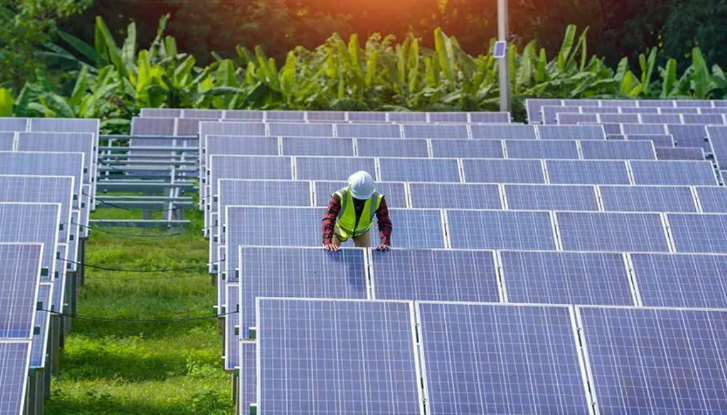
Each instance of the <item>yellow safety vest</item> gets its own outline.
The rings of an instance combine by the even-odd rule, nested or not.
[[[379,208],[383,195],[376,192],[366,201],[360,217],[357,223],[354,204],[354,200],[348,188],[344,188],[334,193],[340,197],[341,204],[336,223],[336,234],[344,240],[363,235],[372,227],[374,215]]]

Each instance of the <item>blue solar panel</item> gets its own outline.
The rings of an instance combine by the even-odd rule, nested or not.
[[[712,147],[717,164],[722,169],[727,168],[727,127],[710,126],[706,128],[710,143]]]
[[[432,156],[435,157],[464,158],[466,157],[479,158],[504,158],[502,144],[501,140],[431,140]]]
[[[562,140],[566,139],[571,140],[602,140],[606,138],[604,130],[601,125],[584,125],[568,126],[556,125],[548,126],[542,125],[537,127],[539,138],[546,140]]]
[[[295,121],[299,121],[301,122],[305,120],[305,112],[301,111],[264,111],[265,122],[276,122]]]
[[[50,281],[56,270],[56,250],[58,235],[60,208],[60,204],[0,203],[0,242],[13,243],[40,243],[44,244],[42,260],[42,268],[47,271],[42,278],[43,281]]]
[[[717,311],[629,308],[588,308],[579,308],[580,319],[592,382],[592,387],[601,414],[613,414],[634,413],[651,415],[664,414],[710,414],[723,413],[727,408],[727,379],[724,374],[724,357],[722,347],[727,341],[727,332],[726,328],[727,312]]]
[[[256,345],[254,342],[246,342],[240,342],[240,353],[239,382],[240,386],[239,391],[238,404],[241,414],[249,414],[251,403],[255,403],[257,394]]]
[[[543,106],[541,110],[543,122],[546,125],[552,125],[557,123],[558,119],[558,114],[562,113],[565,114],[577,114],[581,113],[581,107],[552,106]]]
[[[453,159],[406,159],[380,158],[379,162],[381,179],[387,181],[396,181],[445,182],[460,182],[460,173],[457,160]]]
[[[710,144],[707,140],[706,128],[702,125],[668,125],[667,127],[668,131],[674,138],[678,147],[701,147],[708,153],[712,153],[712,148]]]
[[[258,413],[272,414],[295,413],[337,414],[350,413],[409,414],[423,413],[419,374],[414,344],[413,314],[410,303],[350,301],[321,301],[258,299]]]
[[[632,141],[651,141],[655,147],[673,147],[674,143],[673,136],[666,134],[633,134],[625,136],[627,140]]]
[[[683,114],[682,116],[684,124],[719,125],[724,125],[725,121],[722,114]]]
[[[662,187],[640,186],[600,186],[600,192],[604,210],[616,212],[685,212],[696,213],[697,210],[692,193],[689,187]]]
[[[572,251],[636,252],[670,252],[665,230],[659,215],[647,213],[640,214],[632,213],[597,213],[557,212],[557,223],[561,242],[563,250]]]
[[[387,121],[387,112],[348,112],[347,115],[348,120],[352,122],[360,122],[379,123],[383,123]]]
[[[37,299],[38,284],[40,279],[41,259],[43,247],[39,244],[4,244],[0,245],[0,338],[9,339],[31,339],[34,325],[34,317]]]
[[[646,141],[582,141],[580,144],[584,159],[601,159],[605,160],[612,159],[619,159],[630,160],[634,159],[655,160],[656,156],[653,143]]]
[[[652,107],[648,108],[638,107],[624,108],[620,108],[621,113],[628,114],[656,114],[660,113],[660,109],[664,113],[669,113],[662,110],[677,110],[674,108],[663,108],[661,109],[657,107]]]
[[[546,106],[558,106],[562,105],[562,100],[550,99],[526,99],[526,105],[528,120],[529,123],[535,123],[542,122],[542,108]]]
[[[200,130],[199,135],[203,138],[208,135],[224,135],[247,136],[268,136],[267,131],[266,124],[261,122],[203,122],[200,123]],[[204,139],[202,144],[204,147]]]
[[[420,249],[433,249],[445,247],[443,226],[440,210],[408,209],[393,209],[389,210],[390,216],[394,229],[391,240],[392,246],[399,248]],[[378,233],[375,226],[371,232],[371,246],[377,246],[380,242]]]
[[[585,107],[587,106],[596,107],[600,106],[601,100],[591,99],[563,99],[563,106],[576,106]]]
[[[418,157],[422,158],[429,157],[429,152],[426,140],[413,139],[409,140],[394,139],[360,139],[356,140],[358,156],[367,157]]]
[[[716,100],[714,101],[708,100],[703,100],[682,99],[674,101],[677,108],[711,108],[716,103],[720,101]]]
[[[467,130],[467,125],[443,124],[422,124],[418,125],[404,125],[403,128],[405,138],[416,138],[425,139],[429,138],[454,139],[465,139],[469,138],[469,134]]]
[[[694,161],[705,160],[705,156],[704,149],[699,147],[684,147],[680,148],[664,147],[656,147],[657,160],[689,160]]]
[[[638,100],[638,107],[649,108],[675,107],[674,100],[662,100],[652,99],[648,100]]]
[[[238,329],[242,333],[242,328],[240,325],[240,308],[239,304],[240,296],[240,285],[236,283],[225,284],[226,297],[225,306],[225,313],[235,313],[224,316],[225,324],[225,330],[224,334],[225,340],[225,351],[224,355],[225,371],[231,371],[240,366],[240,345]]]
[[[268,135],[273,136],[298,137],[334,137],[334,130],[332,124],[316,123],[304,124],[306,123],[270,123],[268,126]]]
[[[700,109],[696,108],[670,108],[666,107],[668,108],[659,108],[659,113],[664,114],[698,114]]]
[[[211,187],[211,196],[217,196],[218,179],[274,180],[291,180],[292,176],[291,157],[243,156],[225,156],[215,155],[210,157],[210,178],[209,183]]]
[[[571,160],[546,160],[546,166],[550,184],[630,184],[630,180],[627,168],[626,162],[613,160],[583,160],[579,161]]]
[[[0,118],[0,130],[10,132],[14,132],[27,131],[29,122],[27,118]]]
[[[490,114],[492,113],[477,113],[455,112],[430,112],[429,115],[429,122],[434,123],[466,123],[470,122],[469,117],[482,114],[486,115],[499,116],[503,113]],[[483,121],[470,121],[473,122],[485,122]],[[499,121],[502,122],[509,122],[507,121]]]
[[[556,242],[549,212],[499,211],[489,211],[453,210],[447,212],[447,219],[452,249],[501,249],[524,250],[556,250]]]
[[[18,133],[17,150],[22,151],[36,152],[40,151],[45,152],[55,152],[66,153],[81,152],[85,154],[85,162],[84,183],[90,183],[94,181],[96,177],[92,177],[93,167],[97,160],[96,141],[94,133],[59,133],[29,132],[27,133]]]
[[[388,208],[403,208],[407,207],[406,194],[404,183],[396,182],[376,182],[377,191],[385,197],[386,203]],[[317,181],[315,184],[315,200],[316,206],[323,207],[327,207],[333,193],[347,186],[346,182],[338,181]]]
[[[401,138],[401,131],[399,125],[389,124],[337,124],[337,137],[370,138]]]
[[[471,123],[509,123],[512,121],[509,113],[505,112],[473,112],[469,114]],[[434,116],[437,113],[431,113],[430,116],[430,122],[438,122]]]
[[[210,135],[206,137],[205,164],[209,164],[209,157],[213,155],[264,155],[275,156],[279,155],[278,142],[277,138],[271,137],[233,136],[217,136]]]
[[[341,122],[346,121],[346,112],[328,111],[306,111],[306,120],[313,122]]]
[[[30,365],[31,369],[48,369],[46,360],[49,336],[50,317],[50,313],[46,311],[35,311],[35,330],[32,337]],[[52,304],[53,301],[52,296],[57,292],[61,291],[58,286],[62,284],[58,281],[55,283],[46,282],[38,285],[38,290],[37,307],[47,310],[52,309],[58,311],[62,309],[62,305],[57,307]]]
[[[15,133],[11,132],[0,132],[0,151],[13,151],[14,147]]]
[[[627,136],[632,135],[663,135],[667,133],[665,124],[623,124],[621,127],[622,133]]]
[[[602,114],[619,114],[620,109],[617,105],[613,107],[579,107],[581,112],[581,113]]]
[[[176,131],[175,135],[178,136],[196,137],[199,132],[201,122],[206,121],[206,119],[192,118],[181,118],[176,120]],[[178,146],[194,147],[199,146],[199,141],[191,139],[189,140],[178,140],[175,145]]]
[[[335,253],[330,253],[318,248],[263,248],[239,247],[240,278],[240,335],[244,338],[249,338],[249,329],[256,325],[255,300],[259,297],[311,298],[368,299],[367,267],[365,261],[366,252],[362,249],[344,249]]]
[[[354,156],[354,150],[353,139],[347,139],[345,138],[335,139],[313,138],[307,137],[282,137],[282,155],[297,156]]]
[[[374,178],[376,172],[375,161],[373,158],[339,157],[340,158],[312,157],[296,157],[295,161],[296,175],[296,180],[316,180],[343,181],[347,180],[350,175],[358,171],[368,171]],[[385,178],[388,181],[393,180]]]
[[[142,108],[140,112],[140,117],[147,118],[178,118],[182,116],[182,109],[164,108]]]
[[[597,114],[583,114],[567,113],[559,112],[556,114],[557,124],[563,125],[577,125],[583,123],[597,123],[599,122]]]
[[[372,286],[375,299],[488,302],[500,302],[498,279],[493,252],[489,251],[410,250],[392,250],[390,251],[373,251],[371,259]]]
[[[566,306],[524,306],[485,304],[419,303],[418,308],[420,323],[425,387],[427,391],[427,412],[434,414],[529,414],[550,413],[588,414],[590,402],[587,395],[571,309]]]
[[[540,140],[510,140],[504,142],[507,149],[507,157],[513,159],[580,159],[577,142],[572,140],[550,140],[546,141]]]
[[[494,124],[490,125],[471,125],[471,134],[473,139],[537,139],[536,135],[535,126],[531,125],[503,124]]]
[[[74,178],[74,207],[79,208],[82,199],[83,173],[84,154],[80,153],[43,153],[21,152],[0,152],[0,174],[7,175],[55,176],[70,176]]]
[[[595,186],[563,185],[505,185],[504,188],[508,209],[517,210],[560,210],[583,211],[598,211],[599,209]]]
[[[502,251],[500,255],[503,279],[508,302],[515,303],[578,304],[581,305],[635,305],[627,267],[622,254],[593,253]]]
[[[430,183],[411,183],[409,184],[412,207],[417,208],[450,209],[502,209],[502,204],[499,189],[497,185],[482,184],[452,184]]]
[[[0,407],[0,413],[4,415],[17,415],[23,413],[24,403],[26,396],[26,389],[29,367],[30,342],[4,341],[0,341],[0,383],[3,387],[0,390],[0,401],[2,404]]]
[[[388,121],[396,123],[427,123],[427,112],[389,112],[387,116],[388,116]]]
[[[727,213],[727,187],[720,187],[713,186],[709,187],[696,187],[697,196],[703,212],[708,213]]]
[[[468,160],[462,160],[464,173],[465,181],[469,183],[545,183],[545,174],[540,160]]]
[[[727,308],[727,256],[717,255],[695,255],[631,254],[631,262],[638,287],[642,305],[660,307],[711,308]]]
[[[631,161],[630,164],[633,175],[634,184],[641,185],[716,185],[718,184],[712,163],[708,161]]]
[[[727,114],[727,110],[723,107],[717,107],[719,108],[700,108],[699,107],[698,112],[702,114]],[[718,106],[719,102],[715,102],[715,105]]]
[[[186,118],[209,119],[216,120],[224,118],[224,111],[220,110],[204,109],[182,109],[181,112],[180,118]]]
[[[639,119],[640,115],[636,114],[599,114],[598,119],[599,123],[619,123],[623,124],[628,123],[639,123]]]
[[[681,116],[677,114],[643,114],[640,116],[642,124],[682,124]]]
[[[670,214],[667,216],[669,223],[670,229],[676,252],[691,253],[727,253],[727,215],[709,214]]]

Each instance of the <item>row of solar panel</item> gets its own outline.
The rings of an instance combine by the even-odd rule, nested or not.
[[[606,99],[602,100],[578,99],[526,99],[526,105],[527,115],[530,123],[537,123],[542,122],[542,108],[548,106],[598,107],[642,108],[722,108],[727,107],[726,101],[722,100],[629,100]]]
[[[390,122],[405,123],[409,122],[430,123],[509,123],[511,118],[509,112],[370,112],[314,111],[284,111],[228,110],[193,109],[145,108],[141,110],[140,117],[145,118],[181,118],[212,119],[227,119],[241,121],[288,122],[340,122],[344,121],[355,122]]]
[[[254,358],[255,366],[246,364],[241,386],[243,393],[254,386],[254,396],[241,394],[241,406],[246,414],[247,404],[255,402],[257,414],[303,413],[426,413],[445,414],[536,413],[637,413],[652,415],[668,413],[721,413],[727,406],[721,346],[727,341],[726,311],[620,307],[585,307],[467,303],[403,302],[260,298],[257,303],[258,339],[244,355]]]
[[[596,114],[673,114],[696,115],[702,115],[727,114],[727,107],[645,107],[622,107],[618,106],[610,107],[579,106],[569,105],[546,105],[541,108],[542,121],[546,123],[557,121],[555,116],[556,112],[569,113]]]
[[[727,107],[720,109],[721,113],[703,114],[689,114],[673,113],[665,114],[630,112],[631,113],[617,113],[594,111],[603,109],[596,107],[584,107],[593,109],[591,111],[579,112],[580,107],[543,107],[543,119],[545,124],[552,124],[573,125],[581,123],[585,123],[638,124],[642,123],[649,124],[690,124],[711,125],[709,124],[722,125],[727,124]],[[619,110],[617,107],[612,109]]]

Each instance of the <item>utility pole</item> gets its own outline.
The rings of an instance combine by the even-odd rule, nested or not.
[[[511,111],[510,71],[509,66],[509,55],[506,48],[505,55],[500,61],[499,70],[500,94],[500,110],[504,112]],[[500,42],[508,42],[509,34],[508,0],[498,0],[498,37]]]

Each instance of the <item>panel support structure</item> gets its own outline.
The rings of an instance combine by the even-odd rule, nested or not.
[[[504,112],[511,112],[511,95],[510,86],[509,63],[508,54],[506,49],[505,56],[500,60],[499,67],[500,95],[500,110]],[[509,28],[508,5],[508,0],[498,0],[498,37],[500,41],[508,42]]]

